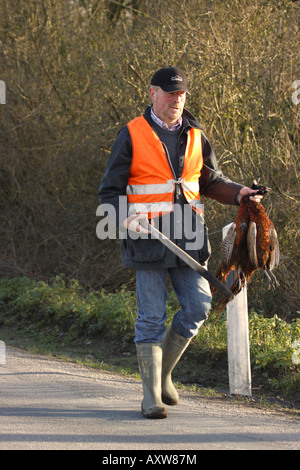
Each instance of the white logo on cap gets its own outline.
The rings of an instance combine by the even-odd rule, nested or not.
[[[182,81],[183,80],[182,77],[181,77],[177,75],[178,76],[171,77],[171,80],[174,81]]]

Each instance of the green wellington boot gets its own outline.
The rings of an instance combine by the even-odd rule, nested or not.
[[[142,402],[142,413],[145,418],[162,419],[167,417],[167,412],[161,400],[161,385],[162,363],[162,342],[158,343],[136,343],[137,356],[139,368],[143,386],[143,390],[144,396]]]
[[[189,344],[192,338],[186,338],[176,333],[172,327],[170,326],[164,335],[163,340],[163,350],[162,373],[162,399],[163,403],[167,404],[172,406],[177,404],[179,400],[179,396],[172,382],[171,373]]]

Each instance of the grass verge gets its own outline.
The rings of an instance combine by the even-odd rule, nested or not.
[[[76,280],[66,281],[63,276],[58,276],[49,283],[32,280],[26,277],[0,280],[0,338],[8,344],[36,352],[83,363],[90,366],[131,375],[136,375],[138,371],[134,343],[134,325],[136,313],[135,293],[124,288],[116,293],[84,291]],[[250,311],[249,316],[249,326],[253,396],[260,400],[276,401],[296,409],[300,407],[300,385],[299,348],[296,341],[300,339],[300,318],[289,323],[277,317],[265,318],[261,312]],[[207,320],[180,361],[180,366],[174,370],[173,378],[183,387],[196,388],[207,394],[216,393],[227,394],[228,390],[226,317],[221,315],[213,327],[213,317]],[[174,293],[170,291],[167,303],[167,323],[171,323],[173,315],[179,307]]]

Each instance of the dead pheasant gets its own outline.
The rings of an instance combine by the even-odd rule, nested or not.
[[[225,282],[230,272],[234,270],[235,276],[230,289],[236,296],[245,285],[249,284],[251,278],[254,272],[259,269],[263,270],[268,280],[270,286],[275,288],[279,285],[277,280],[272,271],[279,263],[279,245],[276,231],[272,222],[267,216],[264,208],[261,203],[255,202],[249,199],[249,195],[242,198],[236,220],[229,229],[227,234],[222,243],[221,250],[221,263],[215,275],[220,281]],[[269,188],[264,187],[253,184],[252,189],[259,189],[259,194],[264,194]],[[225,307],[227,301],[223,300],[213,309],[219,312]],[[211,286],[212,294],[214,294],[215,288]]]

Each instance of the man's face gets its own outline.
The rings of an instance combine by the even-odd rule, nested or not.
[[[170,127],[176,124],[178,120],[182,115],[186,99],[186,92],[182,91],[179,91],[168,93],[165,92],[159,87],[152,88],[152,86],[149,91],[153,106],[154,113],[164,122]]]

